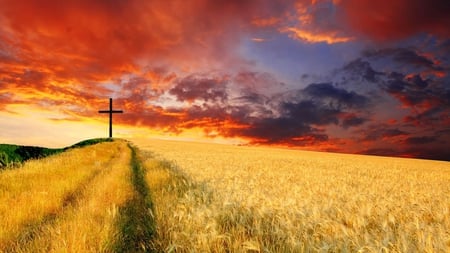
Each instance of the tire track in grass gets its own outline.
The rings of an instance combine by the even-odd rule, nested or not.
[[[149,188],[145,180],[145,172],[140,160],[137,156],[136,148],[128,144],[128,146],[131,150],[131,158],[130,165],[132,172],[131,179],[134,190],[134,196],[119,211],[119,217],[117,223],[120,235],[117,240],[113,248],[117,252],[156,252],[155,248],[153,244],[153,240],[156,235],[156,228],[154,216],[154,209]]]
[[[44,218],[46,223],[61,212],[63,205],[71,204],[70,195],[81,185],[97,170],[102,169],[117,151],[112,148],[116,144],[105,143],[84,148],[76,149],[43,159],[27,161],[20,169],[12,170],[0,171],[0,252],[4,252],[4,250],[19,240],[21,233],[25,239],[28,232],[34,227],[39,226]],[[128,169],[129,155],[125,162]],[[124,142],[124,147],[128,152],[128,148]]]
[[[118,159],[114,159],[111,167],[104,171],[90,183],[76,201],[76,205],[69,209],[52,224],[43,229],[43,232],[29,244],[22,248],[18,252],[27,253],[34,252],[38,253],[57,252],[111,252],[115,251],[111,247],[116,240],[118,233],[116,225],[120,207],[124,205],[133,195],[133,189],[130,178],[131,174],[130,166],[131,152],[126,143],[123,142],[119,144],[120,150],[115,151],[117,155]]]
[[[94,171],[76,188],[73,191],[66,194],[62,201],[62,204],[60,208],[57,212],[48,213],[39,221],[31,223],[25,225],[22,232],[16,239],[12,241],[5,247],[4,252],[8,253],[11,252],[17,252],[17,248],[20,248],[30,243],[42,233],[43,229],[54,224],[58,217],[63,216],[68,210],[77,206],[77,201],[81,198],[83,193],[90,185],[102,172],[104,173],[110,170],[114,161],[115,156],[111,156],[105,165]]]

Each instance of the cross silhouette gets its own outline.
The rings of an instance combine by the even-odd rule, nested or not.
[[[121,110],[113,110],[112,107],[112,98],[109,98],[109,110],[99,110],[98,113],[109,113],[109,138],[112,138],[112,114],[115,113],[123,113],[123,111]]]

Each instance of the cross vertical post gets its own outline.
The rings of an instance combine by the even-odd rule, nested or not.
[[[123,111],[121,110],[113,110],[112,103],[112,98],[109,98],[109,110],[101,110],[97,112],[102,113],[109,113],[109,138],[112,138],[112,114],[115,113],[123,113]]]
[[[109,138],[112,138],[112,98],[109,98],[109,113],[110,111],[109,116]]]

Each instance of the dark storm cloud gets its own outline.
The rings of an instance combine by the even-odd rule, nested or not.
[[[422,89],[427,87],[428,85],[428,80],[424,80],[420,75],[416,74],[411,77],[407,77],[407,79],[406,80],[411,84],[417,88]]]
[[[449,110],[449,106],[445,107],[441,106],[435,106],[418,113],[413,114],[405,117],[404,120],[407,123],[412,123],[417,126],[426,126],[432,124],[436,124],[443,123],[441,127],[446,127],[446,120],[448,120]]]
[[[393,72],[388,75],[388,79],[386,88],[388,92],[392,93],[396,93],[404,91],[410,89],[417,90],[421,90],[425,89],[428,85],[429,80],[424,80],[421,76],[417,74],[410,76],[406,77],[402,74],[401,73]]]
[[[284,85],[284,84],[280,82],[271,74],[266,72],[244,71],[239,71],[233,79],[234,82],[243,88],[248,89],[266,88],[272,86],[280,86]]]
[[[308,124],[325,125],[333,123],[336,124],[338,123],[338,118],[337,116],[340,111],[336,109],[327,107],[321,105],[315,101],[311,100],[303,100],[296,102],[283,102],[281,105],[281,112],[287,117],[304,124]]]
[[[226,108],[224,106],[220,105],[204,105],[200,106],[198,105],[194,105],[190,107],[189,107],[186,112],[186,119],[191,121],[205,119],[211,119],[215,121],[225,121],[230,114],[226,112]]]
[[[405,143],[413,145],[421,145],[431,143],[436,141],[436,137],[430,136],[422,136],[418,137],[410,137],[405,140]]]
[[[358,153],[362,154],[373,155],[386,156],[409,157],[415,157],[425,159],[439,160],[446,161],[450,161],[450,151],[447,149],[435,148],[431,147],[427,148],[427,147],[410,147],[405,149],[383,148],[374,148],[363,150]]]
[[[385,83],[380,85],[385,91],[398,99],[402,103],[408,106],[418,105],[426,101],[433,100],[442,95],[436,94],[437,90],[435,89],[426,89],[429,84],[429,80],[423,80],[421,76],[417,74],[410,76],[405,76],[400,73],[394,72],[387,75],[387,79]]]
[[[381,136],[384,137],[391,137],[400,136],[408,134],[407,132],[397,129],[384,129],[383,131],[382,129]]]
[[[322,142],[328,140],[328,135],[320,133],[317,129],[313,128],[309,123],[303,122],[301,118],[287,117],[279,117],[277,118],[267,118],[257,119],[251,123],[247,128],[240,129],[236,129],[228,133],[228,134],[253,138],[253,143],[280,144],[295,144],[299,145],[312,144],[309,142]],[[294,139],[297,137],[308,137],[309,143],[303,143]]]
[[[434,56],[430,53],[425,53],[415,49],[405,48],[384,48],[386,49],[368,50],[362,52],[362,58],[353,61],[337,71],[337,77],[340,77],[339,83],[346,87],[355,87],[362,84],[369,85],[374,82],[378,87],[371,86],[374,94],[380,98],[386,95],[379,92],[383,91],[397,100],[405,108],[411,108],[411,115],[406,117],[411,120],[414,116],[435,107],[441,107],[448,108],[448,102],[447,94],[449,93],[448,84],[448,78],[443,71],[448,68],[445,63]],[[371,66],[378,66],[382,71],[374,68]]]
[[[151,107],[144,110],[138,111],[125,111],[125,115],[116,117],[114,120],[123,124],[131,125],[136,126],[143,126],[155,128],[164,129],[171,132],[178,133],[180,132],[178,125],[180,121],[179,117],[171,115],[166,111],[162,110],[162,108],[155,107]],[[122,108],[118,102],[117,108]]]
[[[277,118],[268,118],[258,119],[254,121],[250,124],[248,128],[235,130],[230,134],[244,136],[253,138],[258,139],[258,142],[271,143],[282,143],[288,141],[294,137],[310,134],[313,130],[308,124],[303,123],[299,120],[287,117],[281,117]]]
[[[425,56],[419,54],[415,51],[411,49],[405,48],[384,48],[386,49],[372,50],[368,50],[363,52],[363,56],[371,58],[391,57],[395,61],[399,63],[411,65],[418,67],[422,67],[424,68],[438,70],[442,70],[442,67],[436,66],[434,62],[430,59]]]
[[[408,84],[401,79],[392,79],[388,81],[386,87],[386,91],[392,94],[394,94],[399,93],[403,91],[407,85]]]
[[[390,128],[386,125],[383,124],[379,125],[374,124],[365,129],[359,129],[363,141],[374,141],[379,140],[385,138],[389,138],[401,136],[405,136],[409,135],[409,133],[404,131],[397,128]]]
[[[447,148],[437,148],[432,145],[429,145],[425,146],[421,145],[420,147],[414,146],[413,146],[409,148],[404,151],[405,156],[407,155],[410,157],[415,157],[419,158],[437,160],[446,161],[450,161],[450,150]],[[428,143],[431,144],[433,143]]]
[[[156,89],[152,85],[152,81],[146,78],[139,76],[134,76],[126,80],[121,80],[121,91],[124,96],[115,100],[120,104],[122,104],[122,108],[128,112],[134,112],[138,114],[145,110],[150,108],[148,102],[158,98],[162,93],[162,92]]]
[[[241,101],[250,103],[255,104],[263,104],[267,102],[268,101],[268,97],[265,96],[254,92],[249,91],[244,93],[243,95],[233,99],[236,101]]]
[[[303,93],[316,99],[323,100],[330,100],[339,108],[345,107],[350,108],[358,107],[363,108],[368,106],[369,102],[368,98],[357,93],[352,91],[348,91],[344,89],[337,88],[330,83],[315,83],[311,84],[303,90]]]
[[[193,101],[199,99],[206,101],[213,101],[217,100],[222,101],[226,100],[228,96],[226,89],[227,80],[226,80],[189,76],[178,81],[173,88],[169,90],[169,93],[176,96],[178,101]]]
[[[337,124],[339,121],[339,110],[324,107],[311,100],[302,101],[286,102],[280,101],[278,105],[279,115],[275,117],[269,113],[261,115],[266,115],[266,117],[255,117],[250,115],[254,113],[253,108],[247,105],[231,106],[224,107],[224,105],[208,106],[193,106],[188,110],[187,117],[192,123],[187,126],[192,127],[196,124],[195,120],[202,119],[209,119],[209,123],[216,122],[216,126],[221,126],[218,123],[228,119],[239,124],[247,126],[243,128],[237,128],[219,129],[225,136],[238,136],[252,139],[254,143],[294,143],[293,137],[308,136],[309,140],[324,141],[328,139],[326,135],[317,130],[313,125],[320,126],[318,125]]]
[[[390,156],[414,157],[430,159],[449,160],[449,152],[444,148],[450,139],[450,134],[443,129],[449,129],[450,102],[450,92],[448,84],[448,77],[445,73],[448,68],[440,55],[436,57],[430,53],[425,53],[415,49],[395,48],[363,51],[362,58],[350,63],[339,72],[342,84],[346,87],[358,87],[355,85],[370,85],[377,96],[374,97],[375,102],[387,96],[391,96],[398,102],[397,106],[403,110],[403,118],[393,119],[380,121],[377,116],[382,116],[384,113],[378,112],[371,120],[371,124],[362,126],[354,130],[355,137],[359,135],[358,141],[363,141],[369,147],[360,153]],[[375,78],[366,78],[368,68]],[[424,136],[423,133],[431,133]],[[380,70],[372,67],[377,66]]]
[[[382,73],[374,70],[369,62],[361,59],[362,58],[359,58],[353,61],[352,61],[345,66],[344,66],[343,70],[349,72],[350,74],[360,76],[365,80],[373,83],[378,81],[378,76],[382,75]]]
[[[368,121],[368,119],[366,118],[356,116],[353,116],[349,117],[344,117],[342,120],[342,126],[345,128],[353,127],[361,125],[364,123]]]
[[[180,101],[197,102],[184,109],[180,109],[177,116],[162,114],[161,119],[173,126],[170,131],[181,131],[188,128],[199,127],[217,132],[226,137],[239,137],[247,139],[250,143],[277,144],[304,146],[325,144],[340,137],[329,130],[331,126],[340,127],[344,130],[351,131],[353,140],[364,143],[366,149],[361,153],[382,155],[430,158],[444,157],[439,150],[442,145],[442,140],[448,140],[448,133],[438,137],[416,135],[423,129],[429,132],[442,130],[449,124],[444,115],[449,112],[450,91],[444,77],[430,72],[444,69],[443,64],[428,55],[411,49],[397,48],[366,51],[360,57],[337,70],[338,81],[314,82],[304,88],[278,93],[264,93],[263,88],[282,85],[274,76],[263,72],[242,71],[232,75],[216,75],[196,74],[181,78],[175,79],[168,93],[174,96]],[[403,108],[402,118],[389,119],[383,116],[376,103],[386,97],[394,97],[399,104],[393,105]],[[425,147],[422,154],[417,146]]]
[[[362,125],[368,119],[346,111],[358,109],[364,110],[370,107],[369,99],[355,92],[335,87],[330,83],[313,83],[303,89],[295,91],[291,91],[283,95],[278,95],[268,99],[276,114],[259,114],[263,117],[249,117],[248,107],[237,107],[235,111],[239,111],[245,108],[246,113],[238,113],[244,117],[239,118],[233,117],[239,122],[248,126],[248,127],[240,129],[234,129],[227,134],[231,135],[244,136],[256,139],[254,142],[263,143],[282,143],[294,145],[310,145],[313,143],[323,142],[328,140],[328,136],[323,131],[318,129],[318,127],[325,127],[329,125],[340,125],[347,127]],[[268,101],[253,93],[252,96],[246,96],[239,98],[248,101],[258,102]]]
[[[181,101],[203,101],[203,103],[191,105],[188,109],[183,110],[183,115],[179,117],[178,126],[185,128],[200,127],[213,128],[225,136],[233,137],[237,136],[246,138],[255,143],[301,145],[310,145],[328,140],[328,135],[321,128],[331,125],[341,125],[347,128],[361,125],[366,122],[367,118],[353,112],[360,110],[364,110],[370,107],[369,99],[355,92],[335,87],[330,83],[313,83],[302,89],[268,97],[250,89],[243,89],[241,96],[231,97],[226,88],[230,84],[227,78],[204,79],[199,75],[180,79],[169,92]],[[228,125],[223,122],[233,123]]]
[[[431,90],[423,90],[428,86],[428,82],[422,79],[419,75],[415,75],[411,77],[405,77],[402,75],[397,73],[389,76],[391,77],[386,81],[385,90],[390,94],[394,96],[407,105],[415,105],[420,103],[430,98]]]

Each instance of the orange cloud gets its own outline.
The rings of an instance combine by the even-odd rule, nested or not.
[[[266,39],[260,38],[252,38],[251,40],[255,42],[262,42],[266,41]]]
[[[329,44],[341,43],[350,41],[354,38],[350,37],[347,37],[338,35],[337,32],[333,31],[326,33],[317,33],[299,29],[300,28],[291,27],[286,28],[281,30],[283,32],[289,33],[291,37],[308,43],[319,43],[323,42]]]
[[[307,43],[324,43],[331,44],[347,42],[355,39],[347,33],[346,28],[340,21],[335,9],[338,1],[317,0],[313,1],[298,0],[295,5],[295,17],[296,22],[291,22],[291,24],[286,24],[281,28],[279,30],[284,33],[288,33],[290,37]]]

